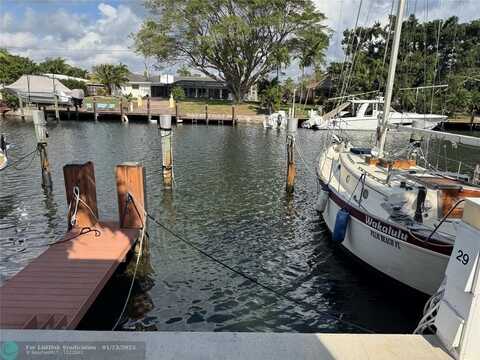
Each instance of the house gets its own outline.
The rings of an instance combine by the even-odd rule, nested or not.
[[[152,76],[148,78],[142,75],[131,73],[128,77],[129,81],[126,84],[121,86],[121,94],[126,95],[130,94],[134,97],[154,97],[167,98],[170,96],[171,90],[174,86],[178,86],[184,89],[186,97],[192,99],[197,98],[220,99],[231,99],[231,94],[225,82],[215,80],[209,77],[201,76],[182,76],[164,75],[166,74]],[[257,91],[255,86],[250,91],[245,100],[253,101],[257,101]]]

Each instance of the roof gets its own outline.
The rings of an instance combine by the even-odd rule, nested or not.
[[[144,75],[132,73],[129,73],[127,76],[129,82],[149,82],[151,81],[144,76]]]
[[[58,79],[53,79],[46,76],[32,75],[22,75],[18,80],[4,88],[19,93],[48,93],[52,94],[54,85],[55,83],[55,93],[69,93],[71,90],[60,82]]]

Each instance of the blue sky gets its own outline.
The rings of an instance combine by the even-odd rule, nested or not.
[[[71,63],[89,69],[95,64],[108,62],[112,63],[121,62],[126,63],[133,71],[142,72],[145,67],[144,60],[132,51],[129,35],[138,30],[143,20],[148,14],[144,8],[142,0],[113,0],[107,1],[87,0],[0,0],[0,47],[5,47],[13,53],[28,56],[38,61],[48,57],[62,56]],[[361,0],[314,0],[315,5],[327,16],[326,24],[333,30],[328,56],[329,60],[340,59],[343,55],[340,45],[343,29],[352,27]],[[464,22],[480,17],[480,7],[477,0],[407,0],[408,13],[415,11],[418,18],[428,20],[456,15]],[[363,0],[360,18],[360,25],[370,24],[376,21],[385,22],[392,6],[392,0]],[[165,68],[164,72],[173,72],[174,68]],[[292,67],[287,73],[293,74],[297,71]],[[150,61],[146,66],[152,66]]]

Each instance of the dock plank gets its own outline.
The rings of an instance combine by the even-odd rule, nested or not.
[[[135,241],[138,233],[137,229],[120,229],[118,224],[110,222],[96,224],[95,229],[100,231],[100,237],[93,232],[71,239],[79,230],[72,230],[63,237],[71,240],[54,244],[3,285],[0,289],[0,328],[32,328],[48,326],[56,324],[65,329],[74,329],[82,318],[119,265],[125,258]]]

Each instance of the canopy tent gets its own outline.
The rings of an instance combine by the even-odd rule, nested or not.
[[[5,89],[14,93],[25,101],[37,103],[54,103],[54,93],[58,98],[58,103],[69,103],[72,97],[72,91],[57,79],[45,76],[33,75],[22,75],[17,81],[5,87]]]

